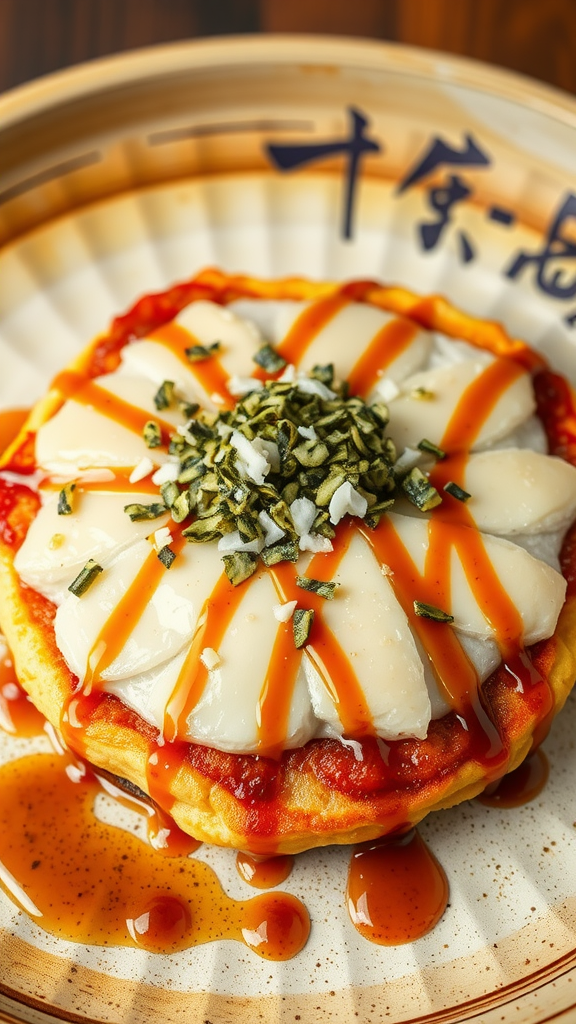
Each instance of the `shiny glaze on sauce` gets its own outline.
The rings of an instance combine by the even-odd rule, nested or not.
[[[288,878],[292,870],[294,859],[291,855],[282,855],[274,857],[265,857],[259,858],[253,855],[240,851],[236,855],[236,867],[240,876],[245,882],[258,889],[266,889],[276,887]]]
[[[254,897],[246,901],[235,901],[225,894],[214,871],[200,860],[182,857],[176,870],[174,864],[130,832],[101,822],[94,814],[94,801],[101,789],[96,778],[87,767],[61,755],[39,754],[18,759],[0,767],[0,885],[43,929],[60,938],[74,942],[108,946],[138,946],[154,953],[168,953],[224,938],[243,942],[263,959],[288,960],[299,952],[307,941],[310,925],[307,910],[296,897],[281,892]]]
[[[549,776],[549,764],[545,753],[539,748],[527,757],[519,766],[481,794],[476,799],[481,803],[491,807],[514,808],[520,807],[536,798],[543,791]]]
[[[391,836],[357,846],[352,855],[347,886],[347,902],[351,921],[362,936],[377,944],[390,946],[413,942],[428,933],[438,922],[447,906],[449,891],[447,879],[443,869],[418,832],[413,829],[400,837]]]

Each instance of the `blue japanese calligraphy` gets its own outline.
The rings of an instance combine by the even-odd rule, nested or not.
[[[353,219],[355,192],[361,169],[361,159],[365,154],[381,152],[382,147],[375,139],[369,138],[365,133],[370,121],[356,108],[349,108],[350,128],[348,137],[322,142],[287,144],[268,144],[266,150],[270,159],[280,171],[289,171],[334,155],[348,154],[342,233],[345,239],[351,239],[353,232]]]
[[[440,138],[433,138],[427,151],[401,182],[398,187],[398,193],[402,193],[440,168],[488,166],[491,160],[480,148],[471,135],[467,135],[462,149],[456,149],[448,145]],[[452,221],[452,208],[472,195],[472,190],[464,181],[460,175],[451,174],[444,185],[429,188],[427,195],[428,201],[433,211],[438,215],[433,222],[422,221],[418,226],[423,249],[428,252],[437,246],[446,227]],[[473,244],[465,232],[460,231],[458,235],[460,246],[460,255],[463,262],[469,262],[476,256]]]
[[[568,301],[576,295],[576,273],[567,279],[565,267],[553,267],[557,260],[576,260],[576,242],[570,238],[566,229],[569,221],[576,221],[576,195],[570,192],[563,201],[552,221],[541,249],[533,253],[520,252],[506,271],[506,276],[514,280],[526,266],[533,265],[536,269],[536,282],[541,291],[552,297]],[[572,236],[576,225],[572,223]]]

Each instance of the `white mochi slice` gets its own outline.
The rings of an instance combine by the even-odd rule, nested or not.
[[[385,326],[398,318],[393,314],[362,303],[352,303],[341,308],[316,335],[306,350],[298,364],[300,370],[309,371],[316,365],[334,363],[337,378],[345,378],[376,336]],[[275,302],[259,303],[242,301],[236,304],[239,311],[255,320],[276,345],[281,342],[303,311],[313,304],[296,302],[285,303]],[[432,346],[432,334],[415,326],[413,337],[405,349],[394,360],[385,364],[384,375],[396,383],[414,373],[425,364]],[[266,306],[263,311],[257,306]]]
[[[24,582],[58,604],[67,596],[67,588],[90,558],[105,567],[124,548],[146,537],[154,530],[165,525],[169,520],[169,514],[152,521],[132,522],[123,507],[130,503],[150,504],[154,499],[153,495],[140,493],[136,490],[128,492],[89,491],[76,494],[72,515],[58,515],[58,493],[50,494],[31,525],[24,541],[15,558],[15,567]]]
[[[139,714],[144,720],[157,727],[161,735],[164,730],[164,719],[166,707],[174,688],[187,653],[186,648],[163,664],[149,671],[137,673],[127,678],[104,681],[103,690],[116,696],[127,706]]]
[[[208,301],[199,300],[185,307],[175,318],[175,322],[193,335],[192,345],[194,341],[208,345],[218,340],[221,344],[218,357],[228,374],[244,376],[257,366],[253,362],[253,356],[263,343],[260,333],[253,323],[242,320],[230,309]]]
[[[195,742],[215,746],[219,749],[232,752],[257,752],[259,739],[259,706],[278,629],[285,629],[275,619],[271,610],[278,598],[269,575],[262,575],[245,588],[245,595],[231,622],[217,651],[220,660],[218,665],[208,673],[208,680],[202,696],[189,716],[187,726],[189,739]],[[314,718],[303,673],[299,672],[293,693],[285,744],[286,748],[304,745],[314,734],[317,724]]]
[[[152,669],[173,657],[192,639],[202,607],[222,572],[222,564],[211,545],[197,544],[184,547],[169,570],[163,572],[159,585],[143,611],[120,653],[102,673],[102,679],[119,679]],[[58,609],[55,620],[56,640],[70,668],[82,680],[85,676],[89,657],[105,624],[132,583],[153,549],[147,540],[141,540],[120,553],[80,598],[70,593]]]
[[[50,473],[69,475],[73,469],[83,470],[95,467],[135,467],[143,457],[151,455],[142,436],[88,407],[69,399],[53,417],[39,429],[36,439],[36,456],[38,464]],[[153,453],[154,460],[158,465],[166,459],[165,454],[154,448]]]
[[[157,391],[156,381],[142,375],[125,372],[110,373],[94,381],[105,390],[147,413],[151,419],[160,419],[175,427],[184,424],[184,418],[180,410],[175,406],[159,411],[154,402],[154,397]],[[163,376],[162,380],[168,379]]]
[[[401,394],[389,402],[390,421],[387,432],[392,438],[399,452],[408,447],[415,448],[424,437],[435,444],[440,445],[449,422],[467,388],[487,368],[484,359],[462,361],[415,374],[403,382]],[[503,393],[484,422],[472,447],[475,450],[485,447],[510,433],[534,412],[535,404],[529,373],[521,373]],[[425,395],[418,393],[418,389],[423,389]]]
[[[576,468],[561,459],[526,449],[501,449],[472,454],[466,465],[464,487],[472,496],[466,504],[480,530],[503,535],[550,532],[567,528],[576,513]]]
[[[500,581],[520,615],[524,628],[522,640],[527,645],[552,635],[565,598],[566,582],[558,572],[517,545],[503,538],[482,534],[482,541],[488,556]],[[483,615],[463,568],[457,550],[453,546],[451,554],[451,594],[450,607],[441,609],[454,616],[454,628],[469,636],[491,638],[495,635],[493,628]],[[389,518],[420,573],[424,572],[426,554],[428,549],[430,521],[391,513]],[[468,528],[461,526],[460,531],[467,532]]]
[[[167,460],[165,452],[147,447],[140,432],[128,428],[90,405],[72,399],[66,401],[56,414],[39,429],[36,441],[36,456],[38,464],[52,473],[69,473],[72,467],[83,469],[94,467],[134,467],[144,458],[150,458],[158,465]],[[155,421],[159,417],[175,427],[185,421],[178,410],[166,410],[159,414],[153,400],[156,388],[150,379],[117,372],[98,378],[93,381],[105,391],[118,397],[146,413]]]
[[[376,732],[386,740],[405,736],[425,737],[431,715],[431,707],[422,664],[406,616],[394,594],[388,578],[384,574],[366,541],[359,534],[354,536],[334,578],[340,585],[333,600],[325,602],[322,609],[324,622],[333,631],[350,662],[363,692]],[[316,716],[328,725],[333,733],[343,735],[343,729],[337,705],[319,673],[318,666],[305,666],[312,703]],[[313,644],[310,655],[315,662]]]
[[[167,346],[159,342],[146,338],[127,345],[122,351],[122,363],[119,375],[127,375],[140,376],[148,381],[152,396],[164,381],[172,381],[175,385],[178,395],[188,402],[203,402],[208,398],[190,367]],[[183,419],[181,413],[177,422],[182,423]],[[166,410],[160,414],[165,415]]]

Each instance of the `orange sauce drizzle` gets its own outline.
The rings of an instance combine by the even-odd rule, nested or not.
[[[282,601],[297,600],[299,606],[314,610],[314,619],[308,642],[305,647],[306,653],[312,660],[337,707],[345,736],[361,737],[374,734],[372,718],[362,689],[348,657],[334,634],[324,622],[323,615],[324,599],[318,595],[298,587],[296,583],[297,571],[293,564],[284,562],[274,566],[270,572]],[[350,518],[339,527],[332,552],[316,554],[309,565],[305,575],[327,582],[332,579],[351,542],[356,526]],[[274,677],[269,668],[269,686],[266,693],[268,707],[262,706],[262,734],[268,726],[279,735],[278,725],[273,723],[284,713],[283,728],[285,733],[288,707],[283,706],[287,696],[281,689],[285,686],[291,696],[296,676],[281,675]]]
[[[417,831],[413,830],[399,837],[391,836],[358,846],[354,852],[350,864],[347,892],[349,913],[353,924],[364,937],[377,944],[389,946],[412,942],[426,934],[437,924],[447,906],[449,890],[445,872]]]
[[[304,309],[293,324],[288,332],[277,347],[279,354],[289,362],[298,365],[310,345],[319,332],[333,319],[340,310],[350,303],[350,298],[338,292],[332,295],[318,300]]]
[[[187,719],[201,697],[208,678],[208,670],[199,658],[203,649],[207,647],[217,651],[233,617],[246,593],[244,585],[234,586],[223,572],[214,589],[205,602],[198,620],[196,632],[166,708],[164,719],[164,738],[169,742],[185,735]]]
[[[73,371],[65,371],[54,378],[53,387],[58,390],[65,399],[71,399],[81,404],[88,406],[134,433],[141,435],[146,424],[152,419],[159,424],[162,437],[162,446],[167,448],[174,427],[157,415],[152,416],[137,406],[111,393],[96,383]]]
[[[365,397],[373,388],[384,371],[410,344],[419,329],[416,324],[407,319],[398,317],[385,324],[371,340],[367,347],[353,366],[347,377],[351,394],[355,394]]]
[[[160,560],[155,550],[151,549],[141,568],[99,633],[88,656],[86,673],[82,689],[85,695],[91,694],[92,688],[100,682],[103,673],[112,663],[122,650],[164,575],[166,568]],[[177,533],[170,546],[177,555],[187,542],[181,533]]]
[[[510,809],[522,806],[536,798],[542,791],[547,782],[549,774],[549,764],[545,753],[540,748],[531,754],[513,771],[504,777],[477,797],[477,801],[488,806]]]
[[[190,361],[186,355],[186,349],[200,343],[192,333],[182,326],[174,322],[170,322],[158,328],[149,334],[148,338],[165,346],[181,361],[196,378],[209,397],[216,393],[222,400],[218,403],[222,408],[229,409],[234,407],[235,401],[227,389],[229,375],[216,355],[206,359],[195,362]]]

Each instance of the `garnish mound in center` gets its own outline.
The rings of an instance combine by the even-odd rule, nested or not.
[[[192,518],[182,533],[191,542],[217,541],[231,583],[239,584],[255,572],[260,558],[267,567],[284,560],[296,562],[300,551],[330,551],[337,523],[347,513],[361,517],[372,528],[393,503],[395,446],[384,434],[389,419],[387,406],[380,401],[368,406],[359,396],[349,396],[347,382],[335,383],[333,365],[314,368],[309,376],[286,372],[280,380],[253,381],[233,409],[215,413],[199,410],[173,435],[169,447],[171,478],[160,485],[162,504],[127,506],[126,511],[134,519],[160,516],[169,510],[176,523]]]

